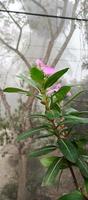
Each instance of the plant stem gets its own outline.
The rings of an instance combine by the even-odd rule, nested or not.
[[[74,184],[77,190],[78,188],[79,190],[79,186],[74,172],[72,167],[70,165],[69,167],[70,171],[73,178]]]
[[[56,137],[59,139],[59,137],[57,131],[57,125],[56,127],[55,123],[53,119],[49,121],[52,123],[52,127],[54,131]]]

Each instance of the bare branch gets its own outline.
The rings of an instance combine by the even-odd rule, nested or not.
[[[75,25],[74,27],[73,25],[69,33],[69,34],[66,39],[60,50],[54,60],[51,64],[51,66],[56,66],[56,65],[60,59],[62,55],[68,44],[72,36],[75,29]]]
[[[7,13],[9,16],[19,29],[20,32],[19,35],[17,44],[16,49],[20,48],[19,47],[20,42],[22,33],[22,28],[17,22],[12,15],[8,12]],[[2,2],[0,2],[1,6],[7,11],[6,7],[5,6]]]
[[[19,54],[19,57],[23,60],[27,67],[28,69],[30,66],[30,65],[26,58],[25,57],[19,50],[19,46],[21,39],[22,31],[22,27],[20,27],[20,26],[10,13],[8,13],[8,14],[13,21],[19,29],[20,31],[17,43],[16,48],[13,47],[6,42],[0,37],[0,41],[10,49],[16,53],[18,56]],[[7,10],[3,3],[1,2],[0,1],[1,6],[6,10]]]
[[[6,96],[1,89],[0,87],[0,93],[1,99],[5,108],[6,113],[9,118],[10,120],[11,118],[11,109],[9,103],[7,101]]]
[[[52,38],[51,36],[51,38],[48,45],[44,58],[44,62],[47,63],[51,54],[52,48],[53,50],[54,43],[57,38],[58,36],[59,38],[59,36],[62,31],[64,24],[64,20],[61,20],[60,24],[57,31],[56,32]],[[66,13],[68,1],[66,0],[64,3],[64,8],[63,9],[62,16],[65,15],[66,15]]]
[[[19,118],[20,118],[21,124],[22,127],[21,127],[24,132],[25,128],[28,129],[30,127],[32,127],[32,123],[31,118],[28,117],[27,114],[31,113],[33,106],[34,101],[35,99],[35,95],[28,97],[26,101],[22,106],[22,110],[21,110]],[[31,87],[31,92],[32,94],[36,94],[36,90],[32,88]]]
[[[29,63],[23,54],[18,50],[11,46],[0,37],[0,41],[11,50],[14,51],[18,56],[19,54],[19,57],[23,60],[29,70],[30,64]]]
[[[74,32],[75,28],[75,22],[71,21],[71,25],[69,34],[68,35],[65,40],[65,41],[62,46],[60,50],[56,56],[51,64],[52,66],[56,66],[56,65],[60,59],[69,42]],[[77,0],[76,1],[73,7],[72,16],[73,17],[76,11],[79,1]]]
[[[22,29],[21,27],[18,40],[16,48],[18,51],[20,43],[22,34]]]
[[[10,17],[12,20],[16,25],[20,30],[21,28],[20,26],[17,22],[9,12],[6,13],[10,16]],[[1,6],[7,11],[7,10],[4,4],[0,1]]]
[[[23,60],[29,70],[30,65],[28,61],[22,53],[18,50],[14,51],[19,55],[19,57]]]
[[[45,7],[40,3],[35,0],[32,0],[33,2],[43,10],[46,15],[48,15],[47,9],[45,9]],[[52,26],[51,21],[49,18],[47,18],[49,29],[51,37],[53,36]]]
[[[15,133],[16,129],[15,131],[14,125],[14,122],[11,111],[11,107],[8,102],[6,96],[0,87],[0,92],[1,100],[4,106],[5,110],[5,112],[9,120],[9,126],[12,132],[12,134]]]

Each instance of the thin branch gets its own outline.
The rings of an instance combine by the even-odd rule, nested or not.
[[[6,113],[8,116],[10,120],[11,118],[11,109],[9,103],[7,101],[6,96],[1,89],[0,87],[0,93],[1,99],[5,108]]]
[[[56,66],[56,65],[60,59],[62,55],[68,44],[72,36],[74,31],[75,31],[75,26],[73,26],[70,31],[70,32],[65,41],[57,55],[51,64],[51,66]]]
[[[7,13],[9,16],[19,29],[20,32],[19,35],[17,44],[16,49],[20,48],[19,47],[20,42],[22,33],[22,28],[13,17],[8,11]],[[7,11],[6,7],[5,6],[2,2],[0,2],[1,6]]]
[[[25,127],[27,130],[30,126],[31,128],[33,124],[32,123],[31,118],[29,118],[27,117],[27,113],[31,113],[33,106],[34,101],[35,99],[35,95],[28,97],[26,101],[22,106],[22,111],[21,109],[20,116],[19,117],[21,122],[22,128],[22,130],[25,130]],[[31,93],[34,94],[36,94],[36,90],[32,88],[29,89],[31,89]]]
[[[16,131],[14,127],[14,122],[13,117],[11,111],[11,107],[8,102],[6,96],[0,87],[0,92],[1,100],[4,106],[5,110],[5,112],[9,120],[9,126],[12,132],[13,135]]]
[[[56,66],[56,65],[60,59],[69,42],[75,30],[75,20],[74,23],[72,20],[71,22],[70,31],[66,39],[65,40],[65,41],[62,46],[60,50],[56,56],[51,64],[51,66]],[[76,0],[76,1],[73,7],[72,15],[73,17],[75,13],[79,2],[78,0]]]
[[[18,50],[11,46],[0,37],[0,41],[11,50],[14,51],[18,56],[19,54],[19,57],[23,60],[29,70],[30,64],[29,63],[23,54]]]
[[[58,29],[54,35],[55,36],[52,36],[50,40],[44,57],[44,62],[47,63],[51,54],[54,44],[54,43],[57,38],[58,36],[59,38],[60,33],[61,33],[65,22],[63,21],[65,20],[61,20],[60,24],[58,28]],[[66,13],[68,1],[66,0],[64,3],[64,8],[63,9],[62,16],[65,15],[66,15]]]
[[[6,42],[1,38],[0,37],[0,41],[10,49],[16,53],[18,56],[19,54],[19,57],[23,60],[29,70],[30,65],[26,58],[25,57],[19,50],[19,46],[21,39],[22,31],[22,27],[20,27],[20,26],[10,13],[8,13],[8,14],[13,21],[19,29],[20,31],[17,44],[15,49],[14,47],[13,47]],[[0,1],[1,6],[6,10],[7,10],[3,3],[1,2]]]
[[[40,3],[35,0],[32,0],[35,4],[43,10],[46,15],[48,15],[47,9],[45,9],[45,7]],[[51,20],[48,18],[47,17],[49,29],[51,36],[52,38],[53,34],[52,27]]]
[[[9,15],[9,16],[19,29],[21,28],[19,24],[17,22],[9,12],[6,13]],[[0,1],[1,6],[7,11],[7,10],[4,4]]]
[[[16,49],[17,51],[19,48],[20,43],[22,34],[22,29],[21,27],[20,31],[17,44]]]
[[[18,50],[14,51],[19,55],[19,57],[23,60],[29,70],[30,65],[28,61],[22,53]]]
[[[69,167],[70,171],[73,178],[74,184],[77,190],[79,189],[79,186],[75,175],[72,167],[70,165]]]
[[[3,85],[3,88],[7,87],[6,86],[7,80],[10,70],[11,72],[11,67],[12,67],[11,65],[9,69],[8,69],[6,74],[5,77]]]

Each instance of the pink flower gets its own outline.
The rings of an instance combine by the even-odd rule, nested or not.
[[[72,96],[71,92],[68,92],[67,95],[68,97]]]
[[[45,65],[42,60],[38,59],[37,59],[35,63],[36,63],[36,65],[42,69],[44,66],[45,68]]]
[[[47,90],[47,95],[49,96],[53,94],[55,92],[59,91],[62,86],[61,83],[58,83],[56,84]]]
[[[57,83],[55,86],[55,91],[57,91],[62,87],[61,83]]]
[[[48,89],[47,92],[48,97],[49,96],[53,94],[54,92],[54,90],[52,89]]]
[[[42,68],[43,71],[45,75],[51,75],[55,73],[55,71],[56,73],[55,68],[51,67],[46,65],[46,66]]]
[[[56,72],[55,68],[44,64],[42,60],[38,59],[36,60],[36,64],[44,73],[44,74],[48,76],[49,75],[51,75],[55,73]]]

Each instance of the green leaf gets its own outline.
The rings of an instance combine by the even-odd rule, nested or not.
[[[51,110],[46,112],[46,117],[49,119],[55,119],[60,117],[62,115],[56,110]]]
[[[60,160],[62,157],[62,162],[61,169],[64,169],[68,167],[68,164],[67,160],[63,157],[53,156],[49,156],[51,157],[45,157],[40,159],[41,164],[45,167],[49,167],[55,160]]]
[[[19,78],[25,82],[26,83],[38,90],[38,89],[35,83],[31,78],[26,76],[22,74],[17,77]]]
[[[31,93],[30,92],[23,89],[10,87],[8,87],[4,89],[3,92],[14,93],[26,93],[31,95]]]
[[[60,113],[61,112],[60,108],[57,103],[51,103],[50,108],[50,109],[55,110],[56,110]]]
[[[83,196],[80,191],[76,190],[74,191],[69,194],[64,195],[57,200],[84,200]]]
[[[44,118],[42,119],[46,118],[47,119],[46,115],[40,113],[36,113],[34,114],[30,114],[29,117],[32,118]]]
[[[52,163],[53,161],[57,159],[61,159],[61,156],[60,158],[56,156],[52,156],[50,157],[45,157],[40,159],[41,164],[45,167],[49,167]]]
[[[79,112],[79,111],[73,108],[70,108],[66,110],[65,114],[68,115],[73,115],[77,117],[78,116],[79,117],[83,115],[87,115],[88,113],[88,111],[83,111]]]
[[[42,139],[54,136],[54,133],[47,133],[49,134],[45,134],[41,136],[36,137],[35,139]]]
[[[52,145],[47,145],[47,146],[40,148],[37,149],[29,153],[29,156],[32,157],[36,157],[40,156],[45,155],[55,150],[56,150],[56,146]]]
[[[32,79],[33,80],[38,83],[43,83],[44,79],[44,75],[43,72],[36,67],[32,67],[30,70],[30,74]]]
[[[36,98],[40,100],[42,100],[42,96],[40,95],[35,95]]]
[[[71,87],[72,86],[64,86],[60,88],[60,90],[53,94],[55,104],[56,102],[60,103],[63,99],[64,101],[64,99],[69,91],[70,91]]]
[[[59,148],[67,160],[68,160],[73,163],[75,163],[77,161],[78,157],[78,153],[76,147],[68,140],[64,139],[60,139],[59,141],[58,139],[58,144]]]
[[[76,164],[79,168],[82,175],[86,178],[88,178],[88,165],[84,160],[84,159],[80,157],[77,162]]]
[[[41,131],[47,128],[47,126],[38,126],[40,127],[32,128],[29,130],[19,135],[18,134],[17,141],[24,140],[32,136],[36,133],[39,134],[40,132]]]
[[[55,73],[46,80],[44,87],[44,89],[46,89],[50,87],[60,78],[67,72],[69,68],[65,68],[65,69],[59,71]]]
[[[71,107],[69,109],[68,107],[65,111],[65,115],[70,115],[71,113],[75,113],[79,111]]]
[[[88,115],[88,111],[82,111],[80,112],[75,112],[69,113],[72,115],[77,116]]]
[[[76,124],[80,123],[81,124],[88,124],[88,118],[76,117],[78,116],[71,115],[67,115],[69,116],[64,116],[65,120],[69,123]]]
[[[61,169],[62,161],[64,159],[60,158],[61,159],[58,158],[54,160],[49,167],[44,177],[42,185],[45,186],[46,185],[50,185],[55,182],[55,180],[58,174]]]

